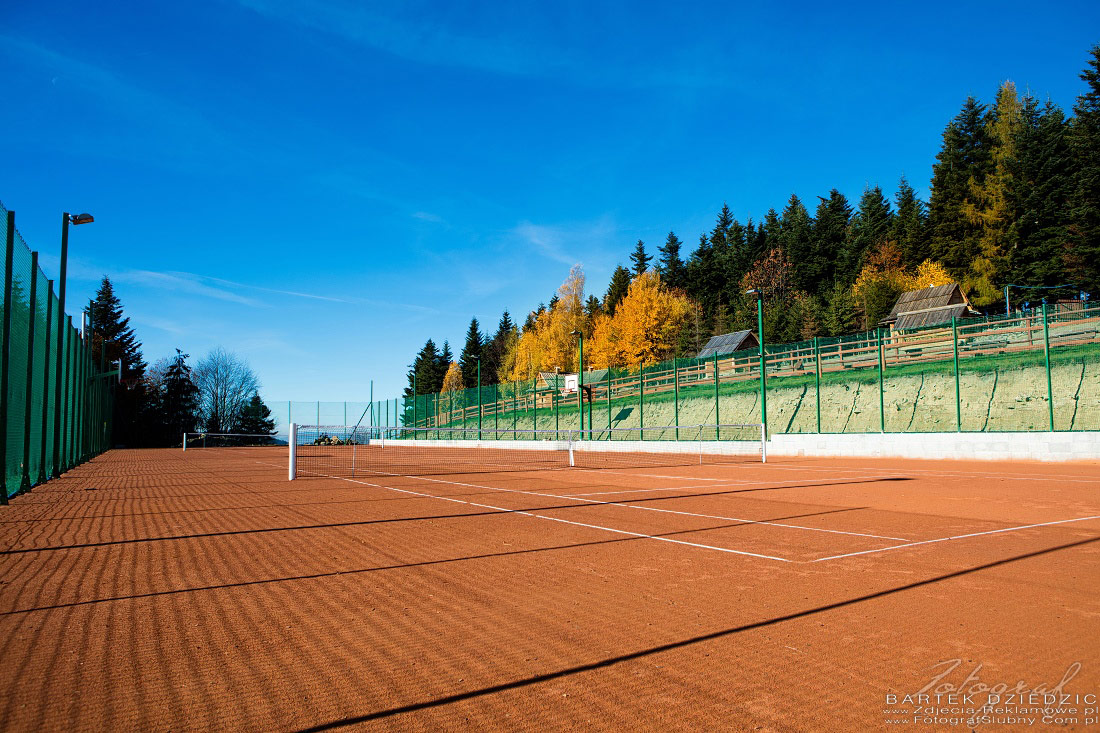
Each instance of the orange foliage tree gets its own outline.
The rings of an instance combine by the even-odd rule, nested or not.
[[[665,286],[656,272],[648,271],[634,278],[625,296],[617,307],[613,317],[602,313],[594,320],[590,342],[588,364],[597,368],[620,366],[631,370],[650,365],[671,357],[675,352],[683,325],[692,313],[692,302],[682,293]]]

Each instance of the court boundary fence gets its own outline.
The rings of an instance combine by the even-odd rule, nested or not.
[[[4,285],[0,331],[0,472],[0,505],[6,505],[11,498],[64,473],[108,449],[111,437],[114,391],[118,371],[107,371],[103,363],[94,364],[91,341],[73,322],[73,317],[62,312],[59,290],[39,266],[38,253],[30,249],[15,226],[15,213],[0,205],[0,225],[5,239]]]

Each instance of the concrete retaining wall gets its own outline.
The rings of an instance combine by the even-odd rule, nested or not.
[[[1100,432],[988,433],[950,433],[873,434],[779,434],[771,436],[768,443],[768,456],[847,457],[879,457],[929,459],[1000,460],[1029,460],[1050,462],[1067,461],[1100,461]]]

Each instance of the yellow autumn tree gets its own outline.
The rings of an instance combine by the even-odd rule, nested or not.
[[[915,273],[911,273],[903,266],[901,253],[894,243],[885,240],[871,253],[852,288],[852,294],[863,314],[863,328],[872,328],[890,311],[897,299],[903,292],[952,283],[953,279],[942,265],[927,259],[919,265]]]
[[[594,326],[592,340],[594,354],[601,360],[596,366],[620,366],[632,369],[650,365],[671,357],[676,349],[680,332],[692,311],[692,303],[686,296],[665,286],[656,272],[648,271],[635,277],[625,296],[616,308],[615,315],[606,322],[599,318]]]
[[[583,300],[585,277],[579,264],[572,267],[566,281],[557,289],[557,298],[552,307],[538,315],[533,327],[524,332],[515,343],[514,351],[506,355],[505,362],[513,364],[508,376],[508,380],[524,380],[533,378],[538,371],[551,371],[557,368],[565,372],[576,372],[578,362],[577,338],[572,333],[578,331],[589,335],[587,321],[583,307]]]
[[[461,372],[457,362],[452,361],[448,368],[443,381],[441,392],[444,393],[457,391],[463,389],[463,384]]]
[[[956,280],[951,277],[943,266],[931,260],[926,259],[918,267],[916,273],[909,278],[907,290],[913,290],[952,283]]]
[[[592,329],[591,337],[586,344],[586,365],[599,369],[620,366],[620,357],[618,347],[618,334],[616,329],[615,318],[605,312],[600,312],[594,317],[591,325]]]

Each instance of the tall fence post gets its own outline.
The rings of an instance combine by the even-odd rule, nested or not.
[[[815,389],[817,434],[821,434],[821,363],[819,338],[815,336],[813,342],[815,361]]]
[[[952,316],[952,335],[955,388],[956,418],[956,431],[961,433],[961,387],[959,367],[959,355],[958,340],[957,317]]]
[[[882,334],[882,327],[876,328],[876,336],[878,363],[879,389],[880,425],[880,432],[885,433],[885,427],[884,388],[884,360]]]
[[[15,213],[8,210],[6,226],[5,269],[5,281],[3,297],[3,316],[2,329],[3,335],[2,354],[0,354],[0,505],[8,505],[7,478],[8,429],[9,419],[9,378],[12,295],[12,280],[15,222]]]
[[[608,425],[607,440],[611,440],[612,415],[611,384],[611,368],[609,364],[606,375],[607,387],[607,405]]]
[[[1042,317],[1044,344],[1044,350],[1048,400],[1049,428],[1052,433],[1055,429],[1053,398],[1050,354],[1049,325],[1047,311],[1047,305],[1044,301],[1042,305]]]
[[[644,411],[645,377],[645,367],[644,364],[640,366],[639,377],[639,440],[645,440],[644,427]]]
[[[675,439],[679,441],[679,425],[680,425],[678,409],[678,389],[679,385],[678,374],[678,360],[674,358],[673,363],[674,387],[674,413],[675,435]]]
[[[28,323],[28,344],[27,349],[28,355],[26,373],[26,388],[24,414],[24,433],[21,483],[20,488],[21,493],[30,490],[32,483],[30,475],[30,452],[32,397],[34,378],[34,363],[35,335],[37,312],[37,292],[38,252],[31,252],[31,279],[29,296]]]
[[[714,384],[715,410],[715,424],[716,428],[715,439],[720,439],[720,430],[717,426],[721,424],[719,413],[719,380],[718,353],[713,354]]]
[[[44,336],[44,345],[45,353],[44,358],[42,410],[40,470],[38,484],[46,481],[50,475],[47,465],[49,429],[49,400],[50,382],[49,378],[50,370],[51,343],[53,324],[53,280],[48,280],[46,320],[46,330]]]

